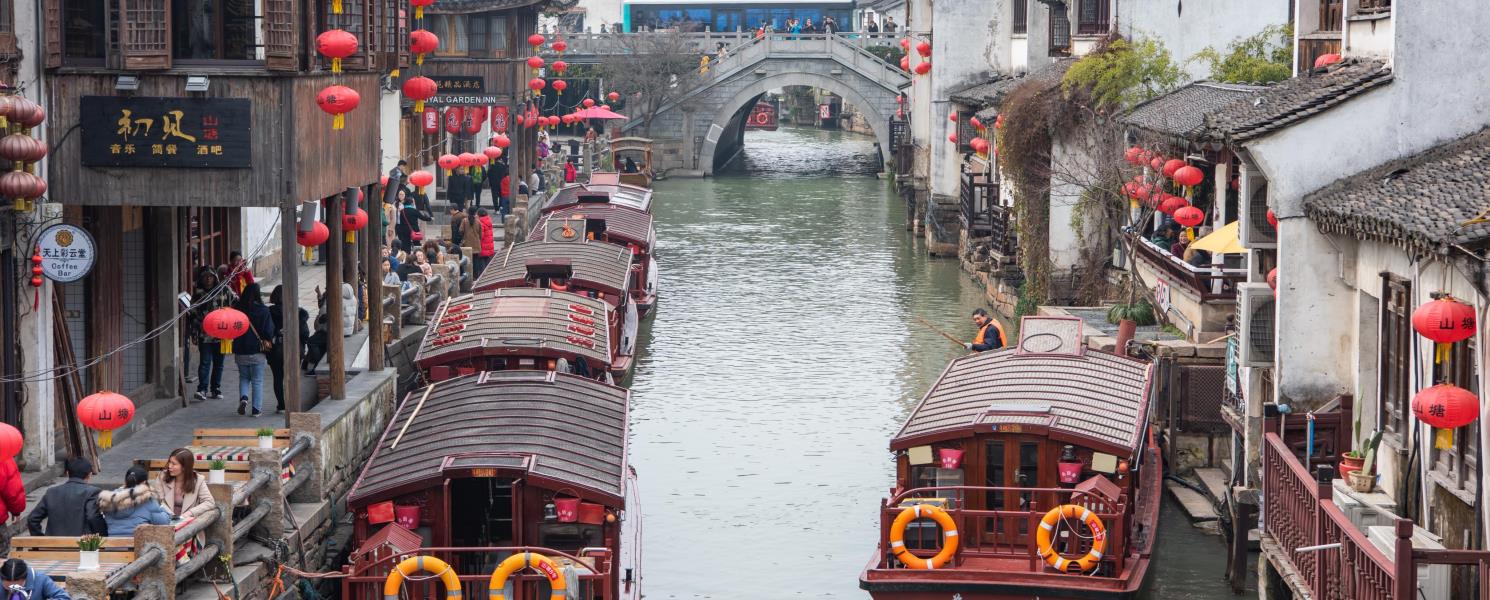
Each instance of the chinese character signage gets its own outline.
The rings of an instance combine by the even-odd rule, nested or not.
[[[251,100],[242,98],[187,98],[84,96],[81,100],[82,165],[95,167],[251,168]]]
[[[437,90],[436,95],[426,101],[426,105],[441,106],[456,106],[489,105],[498,103],[497,95],[486,93],[485,78],[480,76],[428,76],[436,82]]]
[[[95,248],[93,240],[86,230],[76,226],[67,224],[57,224],[44,229],[38,238],[38,250],[42,258],[41,267],[44,275],[53,281],[62,283],[75,282],[88,274],[95,261]]]

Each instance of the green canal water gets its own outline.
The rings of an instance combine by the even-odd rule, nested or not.
[[[932,260],[904,228],[904,210],[888,183],[869,175],[878,157],[871,137],[809,129],[785,129],[750,133],[734,172],[714,178],[658,181],[655,206],[662,293],[655,318],[646,323],[633,388],[630,460],[639,471],[643,522],[642,590],[647,597],[687,599],[866,598],[856,579],[876,551],[876,507],[894,481],[887,442],[927,387],[962,349],[917,322],[918,316],[966,338],[971,336],[970,309],[984,305],[982,295],[954,260]],[[1225,551],[1218,538],[1203,535],[1176,519],[1166,519],[1150,598],[1185,599],[1232,597],[1221,579]]]

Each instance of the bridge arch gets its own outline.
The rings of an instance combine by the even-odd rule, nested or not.
[[[795,86],[813,87],[826,90],[839,96],[862,113],[874,133],[880,149],[882,169],[890,151],[889,126],[889,115],[882,112],[884,102],[876,103],[863,95],[852,85],[838,78],[808,71],[781,72],[781,73],[754,79],[745,84],[714,110],[715,115],[703,139],[698,164],[708,176],[713,174],[715,154],[723,135],[733,119],[738,118],[747,104],[753,104],[757,98],[771,90]]]

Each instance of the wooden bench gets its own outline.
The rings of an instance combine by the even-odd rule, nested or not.
[[[29,561],[77,561],[79,554],[77,543],[79,537],[61,536],[16,536],[11,539],[11,547],[10,558],[18,558]],[[135,556],[133,537],[105,537],[100,552],[100,563],[115,563],[124,564],[134,560]]]
[[[194,430],[192,448],[223,447],[243,447],[256,448],[258,444],[258,437],[255,429],[243,428],[200,428]],[[291,446],[291,435],[288,429],[280,428],[275,430],[273,447],[283,452]]]
[[[225,481],[236,485],[252,478],[251,469],[251,463],[244,461],[225,461]],[[166,468],[168,459],[139,459],[134,463],[143,467],[149,472],[150,479],[156,479],[162,476]],[[197,460],[194,469],[202,480],[206,480],[211,469],[211,460]]]

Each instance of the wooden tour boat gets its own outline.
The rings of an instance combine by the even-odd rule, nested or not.
[[[654,176],[652,164],[652,139],[637,137],[623,137],[611,139],[611,149],[615,167],[619,174],[621,183],[650,189]]]
[[[629,250],[610,243],[580,238],[572,242],[540,241],[522,242],[508,247],[487,266],[472,288],[477,293],[507,288],[538,288],[572,293],[602,301],[610,307],[608,319],[616,355],[609,368],[618,380],[632,368],[639,314],[636,303],[631,300],[632,278],[632,256]]]
[[[1148,575],[1160,504],[1162,466],[1147,422],[1152,391],[1152,366],[1144,361],[1085,348],[1079,318],[1025,317],[1018,346],[954,359],[909,417],[889,446],[895,455],[897,479],[891,498],[882,503],[880,547],[859,580],[874,600],[990,600],[1136,597]]]
[[[428,381],[436,382],[484,371],[527,370],[554,371],[579,375],[611,383],[625,370],[616,371],[617,363],[629,363],[632,357],[621,355],[621,321],[612,318],[611,308],[603,301],[576,294],[545,289],[506,288],[493,291],[478,292],[446,300],[432,316],[431,322],[415,358],[415,363],[426,375]]]
[[[762,100],[754,105],[744,124],[747,130],[759,130],[774,131],[778,129],[777,109],[774,103]]]
[[[630,252],[632,273],[630,293],[640,315],[645,316],[651,309],[657,299],[658,268],[654,252],[655,234],[652,215],[643,211],[620,205],[607,204],[578,204],[561,207],[544,214],[528,235],[528,241],[545,241],[584,240],[606,242],[624,247]]]
[[[343,600],[441,597],[530,599],[560,597],[582,600],[636,600],[640,598],[640,510],[636,499],[635,472],[627,462],[628,390],[568,374],[533,371],[483,372],[438,382],[411,392],[394,412],[385,431],[349,493],[346,510],[354,517],[353,552],[342,582]]]
[[[566,184],[549,196],[543,207],[544,212],[578,204],[601,204],[606,203],[623,206],[650,213],[652,201],[652,189],[620,183],[620,176],[616,173],[593,173],[589,183],[579,184]]]

